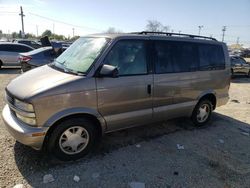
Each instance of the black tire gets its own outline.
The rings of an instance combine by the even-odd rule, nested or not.
[[[2,67],[2,61],[0,59],[0,70]]]
[[[53,155],[60,160],[65,161],[76,160],[83,157],[84,156],[89,153],[96,143],[98,139],[98,136],[97,131],[95,126],[92,122],[87,119],[83,118],[72,118],[67,120],[66,120],[59,124],[57,126],[53,131],[50,136],[48,142],[48,152]],[[83,150],[78,153],[74,154],[68,154],[63,151],[62,144],[60,144],[66,130],[68,130],[73,127],[82,127],[86,132],[87,130],[88,138],[89,138],[87,143]],[[67,140],[69,138],[63,138]],[[66,147],[70,148],[70,145]],[[79,144],[77,147],[78,148]]]
[[[198,127],[204,126],[210,119],[211,118],[212,108],[212,104],[210,100],[204,99],[205,100],[201,100],[196,106],[193,111],[191,118],[192,122]],[[204,107],[205,105],[207,109],[208,110],[206,110],[208,114],[206,118],[203,119],[205,120],[200,121],[202,120],[198,117],[200,113],[200,108]]]
[[[248,76],[250,79],[250,71],[249,69]]]

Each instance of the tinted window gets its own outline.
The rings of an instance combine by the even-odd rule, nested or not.
[[[119,71],[119,75],[130,75],[145,74],[147,73],[147,69],[146,54],[145,45],[143,41],[125,40],[124,41],[120,41],[116,43],[112,50],[110,51],[104,63],[110,65],[117,67]]]
[[[7,44],[3,44],[1,45],[0,46],[0,50],[3,51],[12,51],[12,45]]]
[[[3,44],[5,45],[0,45],[0,49],[1,51],[16,52],[27,52],[32,50],[31,48],[24,46],[13,44]]]
[[[156,55],[156,62],[155,69],[156,73],[187,72],[196,70],[198,66],[198,56],[195,44],[186,42],[182,42],[162,41],[158,41],[155,43]]]
[[[223,69],[225,68],[225,60],[223,50],[221,46],[215,45],[199,44],[198,46],[199,49],[200,65],[199,69],[202,70]]]
[[[30,45],[30,41],[18,41],[18,42],[23,44]]]
[[[16,48],[15,48],[17,52],[28,52],[32,50],[30,47],[26,46],[16,46]]]
[[[237,59],[233,58],[231,58],[231,64],[234,65],[238,63],[240,63]]]
[[[0,51],[6,51],[6,45],[4,44],[0,44]]]

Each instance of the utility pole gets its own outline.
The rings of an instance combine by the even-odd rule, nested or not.
[[[54,28],[55,30],[55,24],[53,22],[53,34],[55,34]]]
[[[237,37],[237,41],[236,43],[238,46],[239,42],[239,37]]]
[[[73,34],[73,38],[74,36],[74,30],[76,29],[72,28]]]
[[[222,31],[222,42],[224,42],[225,32],[227,28],[225,27],[227,26],[223,26]]]
[[[38,38],[38,25],[36,25],[36,30],[37,36]]]
[[[200,37],[201,29],[205,26],[202,25],[198,26],[199,30],[198,34]]]
[[[181,30],[179,30],[178,32],[180,35],[181,31]]]
[[[20,11],[21,11],[19,15],[21,16],[22,28],[22,36],[24,39],[24,26],[23,17],[26,15],[23,14],[23,10],[21,5],[20,7]]]

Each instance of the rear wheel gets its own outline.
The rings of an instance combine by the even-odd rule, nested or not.
[[[93,147],[98,139],[97,138],[98,134],[94,124],[90,121],[88,119],[80,118],[74,118],[62,122],[62,123],[58,124],[50,136],[49,140],[48,147],[49,152],[54,154],[57,158],[64,161],[75,160],[80,158],[87,154]]]
[[[210,101],[206,99],[202,100],[196,105],[196,106],[192,114],[191,118],[193,122],[196,126],[202,126],[206,124],[210,119],[212,111],[212,106],[211,101]]]
[[[250,79],[250,71],[249,69],[248,76]]]
[[[0,59],[0,70],[2,67],[2,61]]]

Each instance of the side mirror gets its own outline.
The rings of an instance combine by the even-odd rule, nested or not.
[[[99,74],[98,72],[98,77],[110,77],[114,78],[118,77],[118,69],[115,67],[111,65],[104,64],[100,69]]]

